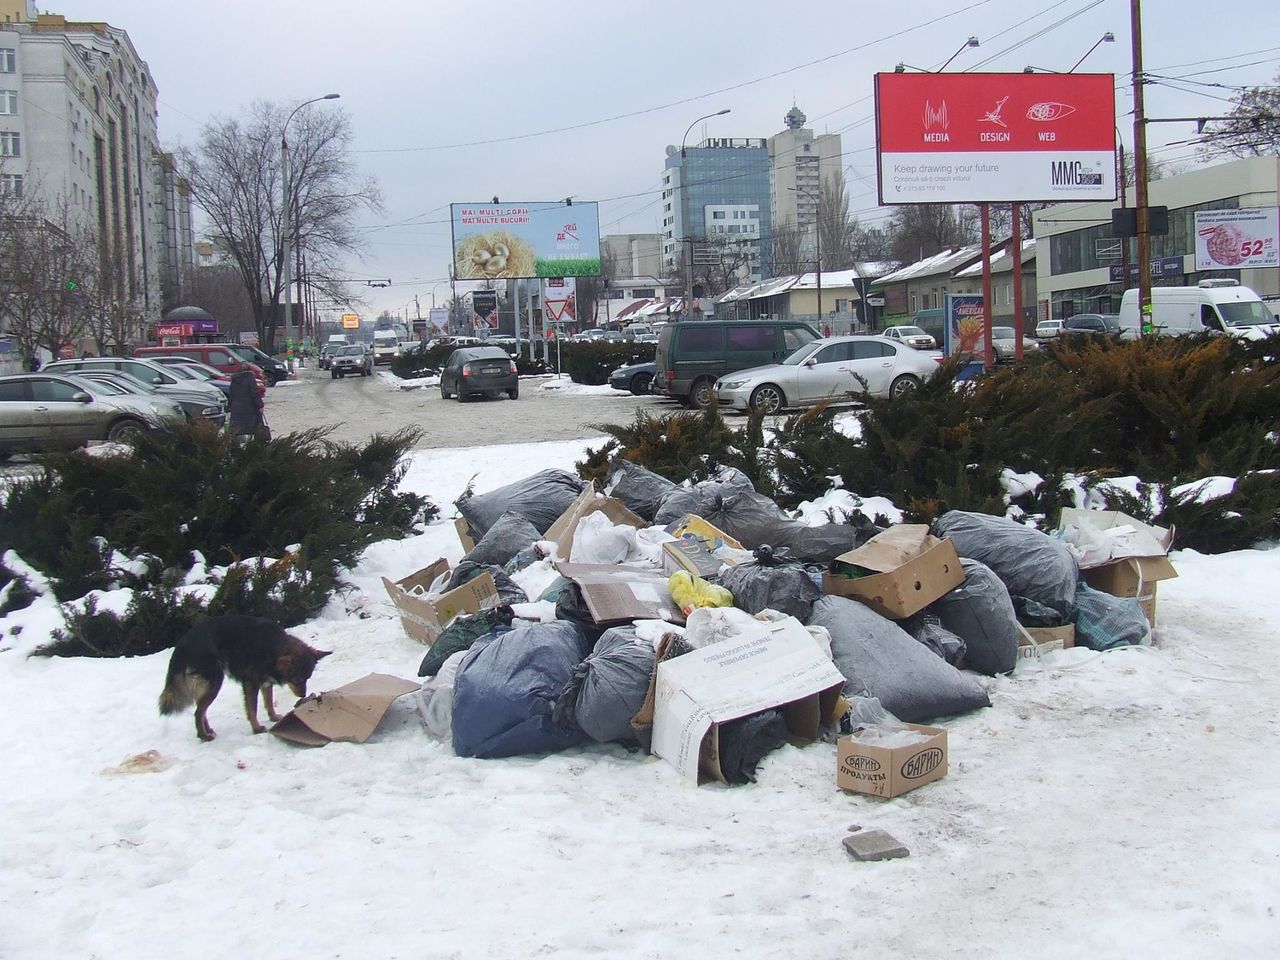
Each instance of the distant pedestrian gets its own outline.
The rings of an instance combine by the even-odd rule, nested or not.
[[[259,393],[255,377],[250,370],[241,370],[231,377],[229,396],[230,431],[232,436],[246,438],[264,435],[266,440],[270,437],[263,413],[263,401]]]
[[[29,359],[27,364],[29,372],[39,372],[41,365],[39,358],[33,353]]]
[[[832,337],[832,329],[829,324],[824,326],[823,331],[823,336],[827,338]]]

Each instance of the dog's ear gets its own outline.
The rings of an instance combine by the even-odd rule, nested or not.
[[[292,669],[293,659],[291,655],[283,655],[276,661],[276,674],[281,677],[286,677],[290,675]]]

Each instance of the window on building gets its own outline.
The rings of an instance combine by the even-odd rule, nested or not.
[[[11,90],[0,90],[0,115],[18,115],[18,95],[17,91]]]
[[[712,211],[712,220],[719,220],[726,219],[726,211],[721,210],[719,211]]]
[[[728,227],[728,232],[732,234],[737,234],[741,232],[741,227],[737,224],[733,224]]]
[[[0,48],[0,74],[12,74],[16,72],[16,57],[14,48]]]
[[[20,133],[14,132],[0,132],[0,157],[21,157],[21,137]]]
[[[23,176],[16,174],[4,174],[0,176],[0,193],[12,196],[18,198],[22,198],[24,194]]]

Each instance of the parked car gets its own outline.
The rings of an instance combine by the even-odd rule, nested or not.
[[[110,383],[136,396],[173,400],[183,410],[188,419],[205,419],[220,427],[227,421],[228,402],[219,394],[215,401],[206,396],[172,391],[162,392],[160,387],[141,381],[136,377],[122,371],[106,369],[84,370],[77,374],[80,379]]]
[[[138,432],[171,428],[184,422],[184,413],[176,403],[163,398],[140,398],[103,384],[97,384],[75,376],[41,372],[0,378],[0,461],[15,453],[29,453],[78,447],[91,441],[125,441]]]
[[[618,390],[628,391],[635,395],[644,395],[650,393],[656,370],[656,364],[652,362],[621,366],[610,373],[609,383],[611,387]]]
[[[271,386],[289,378],[289,371],[287,365],[281,361],[269,355],[257,347],[248,344],[230,343],[228,345],[232,351],[243,360],[260,368]]]
[[[883,336],[906,344],[914,349],[937,349],[937,344],[935,338],[917,326],[911,325],[901,325],[885,328]]]
[[[494,346],[461,347],[451,353],[440,375],[440,387],[442,399],[448,399],[455,395],[461,403],[474,396],[485,393],[505,392],[513,400],[519,397],[517,365],[504,349]]]
[[[1061,334],[1064,321],[1060,320],[1043,320],[1038,323],[1035,329],[1035,337],[1040,340],[1050,339]]]
[[[268,378],[261,368],[254,363],[246,360],[232,348],[240,345],[226,343],[216,344],[186,344],[173,346],[139,347],[132,352],[135,359],[150,359],[156,356],[169,356],[202,362],[230,376],[244,369],[250,369],[264,391],[267,385]]]
[[[218,389],[207,383],[191,380],[163,365],[144,358],[100,357],[89,357],[77,359],[58,360],[46,365],[46,369],[55,369],[61,372],[92,372],[115,371],[125,373],[154,388],[160,394],[204,399],[206,403],[224,404],[224,397]]]
[[[1094,334],[1111,335],[1120,333],[1119,315],[1113,314],[1086,314],[1075,315],[1066,319],[1063,323],[1060,336]]]
[[[897,398],[915,389],[937,369],[939,358],[921,353],[906,345],[882,336],[846,336],[820,339],[803,345],[780,363],[741,370],[723,376],[716,382],[715,391],[720,405],[739,410],[755,409],[774,414],[782,408],[808,406],[824,400],[847,398],[864,390],[874,396]]]
[[[224,396],[229,396],[230,384],[230,377],[218,370],[200,362],[176,357],[154,356],[153,361],[185,375],[190,379],[206,382],[220,390]],[[265,388],[259,383],[259,395],[265,395]]]
[[[796,321],[768,320],[740,321],[713,321],[685,321],[669,324],[660,331],[656,354],[656,373],[652,392],[678,400],[690,406],[703,408],[714,400],[716,380],[738,371],[767,364],[780,363],[802,346],[820,337],[811,325]]]
[[[364,344],[355,344],[341,347],[337,353],[332,356],[329,367],[332,379],[342,378],[348,375],[371,376],[374,370],[374,356]]]
[[[997,362],[1013,362],[1016,358],[1016,336],[1015,329],[1010,326],[992,326],[993,351]],[[1039,350],[1039,345],[1037,341],[1024,336],[1022,340],[1024,356],[1028,352]]]
[[[319,365],[321,369],[330,369],[332,358],[344,347],[348,345],[345,341],[330,341],[323,345],[320,351],[318,358]]]

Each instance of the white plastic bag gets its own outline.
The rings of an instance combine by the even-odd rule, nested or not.
[[[575,563],[613,564],[622,563],[637,552],[636,529],[625,525],[615,526],[603,512],[595,512],[583,517],[578,523],[574,534],[569,558]]]
[[[454,681],[462,660],[467,655],[468,650],[461,650],[447,657],[436,676],[424,683],[418,693],[418,708],[429,733],[446,741],[451,739],[452,725],[452,710]]]
[[[687,616],[685,628],[685,638],[691,647],[698,649],[726,640],[735,638],[745,633],[760,633],[760,623],[752,615],[733,607],[710,607],[706,608],[696,608]]]

